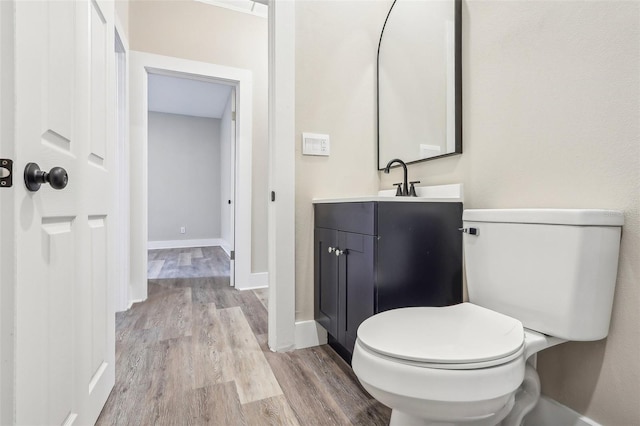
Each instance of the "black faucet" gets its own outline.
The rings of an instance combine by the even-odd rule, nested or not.
[[[408,182],[407,175],[407,167],[405,163],[401,160],[399,159],[392,159],[391,162],[390,160],[384,170],[384,173],[388,174],[390,170],[391,165],[394,163],[398,163],[403,167],[404,177],[404,185],[402,189],[402,192],[398,191],[399,192],[395,195],[409,196]]]

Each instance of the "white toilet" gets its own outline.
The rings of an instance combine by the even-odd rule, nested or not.
[[[352,359],[352,368],[365,389],[380,402],[392,408],[391,425],[462,425],[469,426],[520,425],[523,418],[537,403],[540,393],[540,383],[530,356],[544,349],[569,340],[587,341],[603,339],[608,334],[616,277],[623,214],[619,211],[601,210],[467,210],[463,213],[465,262],[469,302],[446,307],[421,307],[397,309],[374,315],[360,325]]]

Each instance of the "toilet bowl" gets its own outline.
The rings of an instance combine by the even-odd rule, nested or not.
[[[526,358],[539,350],[563,342],[563,339],[552,338],[523,328],[518,320],[469,303],[439,308],[427,307],[398,309],[385,312],[368,319],[359,328],[352,361],[354,371],[363,386],[374,398],[393,409],[392,425],[448,425],[491,426],[500,422],[512,410],[516,392],[523,383],[526,367]]]
[[[377,314],[364,321],[358,329],[351,366],[362,385],[375,399],[392,408],[391,425],[472,426],[517,426],[539,400],[540,384],[531,356],[544,349],[569,340],[597,340],[607,336],[616,277],[622,215],[617,212],[598,210],[466,210],[463,216],[465,229],[474,228],[464,235],[465,256],[469,302],[443,307],[415,307],[395,309]]]

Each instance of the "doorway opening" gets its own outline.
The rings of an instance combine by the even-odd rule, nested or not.
[[[150,73],[148,77],[148,233],[149,262],[148,278],[186,278],[216,276],[223,273],[230,276],[230,285],[234,287],[235,194],[236,108],[235,85],[209,80],[187,78],[180,76]],[[228,258],[220,259],[224,252]]]
[[[130,52],[131,86],[136,89],[131,92],[131,139],[131,163],[140,166],[131,168],[131,206],[132,246],[131,279],[135,301],[141,301],[147,298],[148,248],[177,248],[211,246],[226,247],[233,258],[230,265],[231,279],[237,289],[252,289],[251,270],[251,210],[252,86],[251,73],[246,70],[140,52]],[[227,153],[228,160],[214,160],[215,152],[202,152],[189,160],[188,152],[197,149],[189,144],[200,138],[200,145],[210,145],[202,142],[203,138],[195,134],[172,134],[172,129],[184,125],[184,121],[199,122],[205,127],[210,126],[209,134],[219,133],[223,120],[192,116],[197,113],[183,108],[194,108],[196,93],[205,100],[212,98],[205,89],[218,94],[221,118],[226,113],[232,119],[225,134],[235,137],[235,144],[230,143]],[[180,102],[175,98],[163,102],[155,100],[154,87],[172,84],[170,92],[185,92],[185,86],[192,87],[182,109],[172,109]],[[180,197],[203,198],[206,192],[209,199],[209,206],[194,207]],[[213,176],[228,177],[224,190],[212,190]],[[159,134],[161,147],[157,152],[149,140]],[[221,206],[228,214],[228,220],[220,221]],[[194,213],[191,224],[186,223],[186,213]],[[152,162],[160,157],[165,157],[156,169]],[[217,219],[211,221],[212,209],[216,209]],[[226,230],[224,241],[220,232],[223,223]],[[220,167],[223,162],[230,166],[221,173]],[[218,124],[206,124],[206,120],[218,120]],[[183,184],[178,190],[175,183],[182,180]],[[148,212],[160,215],[152,220]],[[176,126],[166,126],[170,121]]]
[[[273,3],[269,5],[269,113],[268,123],[269,155],[268,189],[277,194],[277,202],[268,202],[268,272],[251,273],[252,251],[251,236],[252,226],[251,203],[252,184],[251,180],[252,102],[252,74],[249,70],[135,51],[129,51],[130,119],[130,201],[131,257],[130,272],[131,302],[146,300],[147,294],[147,251],[148,235],[147,212],[147,79],[149,73],[160,74],[171,73],[192,78],[216,78],[224,82],[235,82],[237,90],[238,125],[236,162],[240,170],[236,175],[236,216],[235,257],[236,289],[246,289],[269,285],[269,347],[276,351],[289,350],[298,346],[299,335],[309,334],[295,325],[295,304],[294,181],[295,149],[293,143],[295,131],[294,114],[295,57],[294,52],[295,15],[293,2]]]

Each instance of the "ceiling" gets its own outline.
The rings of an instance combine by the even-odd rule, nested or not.
[[[227,85],[184,78],[152,74],[148,74],[148,111],[186,115],[198,117],[221,118],[231,91],[231,86]]]

